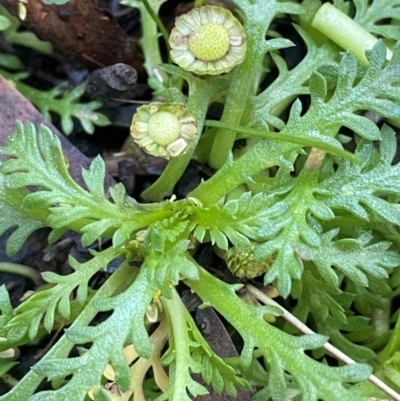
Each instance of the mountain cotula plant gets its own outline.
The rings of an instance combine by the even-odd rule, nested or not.
[[[184,401],[208,392],[191,374],[197,373],[216,391],[235,396],[237,389],[257,390],[252,400],[355,401],[398,399],[400,330],[392,304],[400,289],[400,205],[400,166],[393,162],[396,152],[395,128],[400,115],[400,0],[336,0],[322,5],[319,1],[233,0],[234,13],[218,5],[208,6],[197,0],[192,11],[179,17],[169,37],[157,16],[160,0],[124,1],[125,5],[138,7],[142,17],[145,64],[157,102],[139,108],[131,126],[132,139],[147,152],[170,160],[162,176],[142,194],[145,204],[126,196],[123,184],[104,189],[105,165],[99,156],[83,174],[85,190],[70,178],[59,140],[46,128],[18,122],[16,132],[1,150],[2,159],[0,167],[1,232],[15,227],[7,242],[7,252],[13,256],[31,233],[42,227],[51,227],[49,242],[56,242],[68,229],[81,233],[84,247],[102,238],[112,238],[112,247],[96,252],[85,264],[69,258],[74,273],[64,276],[48,272],[42,275],[48,283],[13,310],[5,286],[0,289],[0,352],[25,344],[65,324],[70,325],[57,343],[1,401],[151,400]],[[222,359],[207,344],[176,289],[182,282],[208,306],[213,307],[243,339],[239,357]],[[216,172],[181,200],[174,197],[174,187],[192,158],[211,166]],[[289,68],[281,51],[294,45],[275,31],[275,18],[291,18],[307,52],[295,67]],[[237,279],[237,284],[229,284],[209,272],[196,261],[200,244],[211,243]],[[89,288],[90,278],[118,257],[125,260],[98,290]],[[162,65],[156,29],[164,35],[173,63]],[[220,120],[205,119],[212,102],[224,104]],[[272,293],[281,295],[289,312],[267,297]],[[44,379],[51,380],[53,390],[35,391]],[[107,312],[99,325],[90,324],[99,312]],[[79,351],[78,356],[70,357],[72,348]],[[339,356],[339,363],[325,352]],[[280,317],[296,323],[296,329]]]

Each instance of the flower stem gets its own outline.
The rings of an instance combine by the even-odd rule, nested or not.
[[[285,134],[284,131],[279,132],[274,132],[264,129],[260,129],[237,126],[239,127],[230,127],[223,122],[211,120],[205,120],[205,126],[210,127],[217,127],[225,129],[230,129],[235,132],[240,133],[253,138],[259,138],[285,142],[307,146],[311,146],[315,148],[315,151],[319,150],[331,153],[331,154],[345,158],[355,163],[361,162],[359,161],[361,160],[352,153],[320,141],[305,137],[296,137]]]
[[[209,103],[212,96],[218,89],[218,84],[214,85],[210,84],[206,81],[198,80],[193,80],[189,82],[191,94],[187,106],[192,115],[194,116],[197,122],[197,136],[192,142],[190,147],[185,154],[171,159],[162,174],[155,183],[144,191],[141,195],[143,199],[150,201],[159,201],[172,192],[173,188],[183,173],[189,163],[200,138],[200,134],[203,129],[204,120],[207,112]]]
[[[232,126],[236,126],[240,125],[250,95],[255,95],[255,80],[259,75],[259,71],[262,66],[262,62],[265,55],[264,38],[265,32],[275,13],[266,11],[260,22],[260,16],[248,16],[248,20],[254,22],[244,26],[248,43],[246,57],[242,64],[235,67],[232,72],[231,81],[235,83],[231,88],[227,97],[221,121]],[[226,161],[229,153],[232,149],[236,136],[236,132],[226,129],[219,129],[216,134],[211,150],[209,158],[209,163],[211,167],[218,169],[222,167]],[[255,10],[249,9],[248,13]]]
[[[148,77],[149,86],[157,90],[159,85],[162,85],[162,81],[167,80],[167,75],[161,70],[157,69],[157,73],[155,70],[162,62],[158,41],[154,40],[158,33],[157,30],[157,24],[149,10],[153,11],[153,13],[157,13],[158,9],[153,10],[153,8],[146,2],[140,3],[138,7],[141,15],[141,24],[143,32],[140,40],[145,60],[144,64]],[[146,3],[147,3],[148,7],[146,7]]]
[[[321,32],[345,50],[351,50],[359,60],[368,65],[368,61],[365,55],[365,50],[371,50],[377,41],[377,39],[356,22],[329,3],[325,3],[317,12],[312,22],[311,26]],[[391,51],[387,49],[387,58],[390,59],[392,55]]]
[[[38,287],[43,281],[42,277],[39,271],[29,266],[24,265],[10,262],[0,262],[0,272],[3,273],[15,274],[29,279],[35,283]]]
[[[167,53],[169,54],[170,47],[169,44],[169,35],[167,31],[167,30],[155,11],[150,4],[148,0],[142,0],[147,12],[151,17],[157,25],[164,39],[166,47],[167,47]],[[158,12],[159,5],[156,6]]]

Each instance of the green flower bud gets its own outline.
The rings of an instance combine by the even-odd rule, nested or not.
[[[194,118],[188,111],[184,104],[170,102],[170,103],[153,102],[153,103],[139,107],[133,118],[131,126],[131,135],[136,143],[146,152],[152,155],[169,159],[185,153],[189,146],[190,142],[194,140],[197,134],[196,122]]]
[[[226,255],[226,262],[229,269],[233,274],[239,277],[243,277],[252,278],[259,276],[269,270],[272,264],[275,259],[275,256],[260,260],[254,259],[254,255],[255,247],[239,248],[230,248]]]
[[[241,63],[244,58],[246,50],[246,39],[244,30],[240,22],[234,17],[230,11],[224,8],[216,6],[203,6],[205,7],[195,8],[188,13],[180,16],[176,21],[175,26],[171,33],[169,41],[171,49],[170,53],[172,60],[185,70],[193,72],[200,75],[216,75],[228,72],[236,65]]]

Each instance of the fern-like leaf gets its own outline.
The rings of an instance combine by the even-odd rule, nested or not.
[[[5,338],[7,333],[6,325],[11,321],[14,316],[14,312],[11,303],[8,292],[4,284],[0,287],[0,337],[1,337]]]
[[[216,279],[199,267],[200,281],[185,281],[199,295],[203,302],[212,304],[237,330],[244,340],[244,347],[241,355],[243,367],[247,367],[250,364],[255,346],[263,352],[269,364],[269,387],[274,395],[272,399],[282,399],[282,395],[286,393],[285,371],[291,374],[297,381],[302,391],[303,400],[316,401],[320,399],[327,401],[335,401],[339,399],[347,401],[363,401],[364,397],[348,391],[344,383],[365,380],[370,374],[371,368],[366,365],[354,364],[337,368],[330,367],[311,359],[305,354],[303,350],[320,348],[328,338],[320,335],[308,335],[300,337],[294,337],[268,324],[264,319],[265,314],[279,314],[279,308],[265,307],[254,308],[240,300],[235,293],[236,288]],[[207,289],[212,282],[216,291],[208,291]]]
[[[161,361],[164,365],[168,365],[173,368],[171,377],[172,379],[169,389],[160,398],[160,400],[172,399],[189,401],[191,399],[187,395],[186,388],[194,396],[207,393],[206,389],[191,378],[190,372],[201,374],[206,383],[211,384],[218,394],[224,390],[231,395],[236,395],[236,387],[249,390],[251,388],[248,382],[238,376],[233,368],[216,355],[202,336],[199,331],[195,323],[176,292],[174,291],[170,300],[164,299],[163,303],[169,316],[172,333],[169,350],[162,357]]]
[[[301,321],[305,323],[310,313],[312,313],[315,319],[325,322],[329,316],[338,321],[344,323],[346,320],[345,309],[339,301],[343,293],[339,288],[330,286],[319,279],[318,274],[314,275],[308,263],[301,280],[295,282],[292,294],[294,298],[299,301],[293,311],[293,312]],[[289,331],[294,332],[293,327]]]
[[[298,303],[292,311],[300,320],[306,323],[318,333],[329,336],[331,342],[341,350],[353,358],[359,361],[364,361],[374,357],[374,353],[366,347],[356,344],[357,341],[360,342],[369,338],[376,329],[373,325],[368,326],[369,318],[362,316],[353,316],[345,314],[349,309],[355,298],[354,294],[344,292],[321,281],[311,273],[309,262],[301,280],[300,289],[296,295],[298,299]],[[319,359],[325,353],[322,349],[317,351],[313,351],[314,356]],[[353,336],[353,344],[348,340],[343,332],[350,332]],[[289,331],[294,332],[294,328],[289,328]],[[311,314],[314,319],[308,319]]]
[[[106,126],[110,124],[109,118],[97,111],[103,104],[97,101],[93,101],[85,103],[80,103],[79,100],[85,91],[85,84],[76,87],[72,90],[68,92],[66,82],[48,91],[43,91],[32,87],[22,82],[20,78],[19,74],[11,73],[1,70],[0,72],[5,78],[13,80],[17,90],[23,94],[28,100],[38,108],[41,113],[47,120],[51,121],[51,113],[58,113],[61,117],[61,127],[64,133],[68,135],[72,133],[74,126],[73,118],[76,118],[81,124],[83,130],[89,134],[93,134],[95,126]]]
[[[76,327],[67,331],[67,336],[69,340],[77,344],[92,343],[92,345],[82,356],[68,359],[52,359],[40,362],[33,369],[39,374],[47,377],[51,380],[56,379],[61,380],[69,375],[73,375],[67,384],[57,390],[40,392],[31,397],[31,401],[37,401],[49,396],[52,400],[59,401],[67,399],[72,399],[76,401],[83,401],[87,395],[88,391],[101,385],[102,374],[108,363],[112,367],[115,373],[115,381],[123,393],[129,389],[131,382],[131,373],[123,352],[126,342],[132,343],[138,354],[147,358],[151,358],[151,344],[144,323],[144,318],[147,308],[157,289],[156,285],[148,281],[146,269],[142,268],[135,280],[125,292],[113,298],[100,300],[95,303],[95,307],[101,311],[113,310],[113,314],[98,326],[83,327]]]
[[[400,38],[400,30],[399,26],[400,16],[400,0],[373,0],[372,2],[368,0],[354,0],[354,4],[356,7],[356,13],[353,19],[371,33],[377,36],[398,41]],[[390,20],[390,23],[382,23],[382,21],[387,21]]]
[[[387,297],[391,294],[391,289],[388,284],[388,280],[380,280],[373,277],[368,277],[369,287],[362,287],[357,285],[353,282],[347,279],[345,288],[347,292],[355,294],[354,303],[355,309],[365,316],[369,316],[373,308],[384,309],[387,307]]]
[[[253,196],[249,191],[240,196],[240,198],[228,201],[223,206],[215,205],[206,208],[198,207],[193,210],[192,228],[196,239],[201,242],[206,238],[206,234],[209,233],[212,244],[216,244],[220,249],[227,250],[229,246],[228,239],[235,247],[244,247],[250,245],[250,240],[254,240],[258,238],[258,232],[261,227],[266,224],[272,216],[279,216],[286,212],[286,208],[281,204],[274,206],[272,200],[268,198],[262,192]]]
[[[68,163],[64,157],[59,139],[45,126],[41,126],[37,134],[33,123],[18,123],[15,135],[10,138],[7,145],[0,150],[0,154],[12,157],[0,163],[0,185],[4,190],[0,191],[0,202],[18,211],[13,213],[14,221],[10,220],[11,216],[4,216],[2,230],[17,225],[21,227],[26,224],[26,228],[20,228],[14,236],[15,241],[8,246],[12,254],[18,250],[24,239],[31,231],[44,225],[54,229],[50,237],[53,242],[66,230],[71,229],[83,232],[82,240],[84,245],[89,245],[102,235],[110,236],[114,234],[114,243],[118,247],[128,240],[132,232],[148,225],[157,220],[160,215],[152,216],[159,209],[163,209],[165,218],[175,212],[166,204],[151,208],[148,212],[133,200],[126,197],[122,183],[110,189],[111,201],[107,196],[104,189],[105,167],[104,162],[98,157],[93,161],[88,170],[84,170],[82,175],[88,190],[83,189],[71,177],[68,171]],[[35,193],[27,190],[36,187]]]
[[[305,172],[297,178],[279,186],[279,190],[270,194],[271,198],[282,199],[274,206],[286,211],[264,222],[258,233],[259,239],[266,242],[256,248],[255,258],[263,259],[274,257],[274,262],[264,278],[265,282],[271,282],[276,279],[278,291],[285,297],[290,293],[291,283],[291,278],[300,279],[303,272],[303,260],[307,260],[311,257],[309,248],[316,249],[321,245],[320,235],[307,223],[307,213],[313,213],[319,218],[328,219],[333,217],[333,213],[314,199],[312,191],[317,181],[317,172]]]
[[[392,269],[400,264],[400,254],[389,250],[391,243],[387,241],[372,243],[374,237],[368,232],[364,232],[358,239],[344,238],[333,241],[339,232],[339,230],[334,230],[324,233],[321,237],[321,245],[318,249],[312,250],[312,255],[310,259],[314,262],[322,277],[334,287],[339,286],[339,280],[332,268],[333,266],[359,286],[368,287],[368,275],[378,279],[382,279],[387,278]]]
[[[10,204],[0,203],[0,234],[2,234],[9,228],[16,228],[10,235],[7,240],[6,251],[9,256],[14,256],[26,241],[30,234],[37,230],[46,226],[43,220],[39,218],[35,218],[35,215],[22,210],[17,206],[13,206],[12,202],[17,201],[16,203],[21,203],[24,196],[23,191],[13,191],[9,198],[10,200]],[[0,178],[0,192],[4,187],[4,180]]]
[[[149,281],[154,282],[161,291],[164,296],[168,298],[172,297],[172,285],[177,285],[180,279],[183,277],[194,279],[198,279],[198,272],[196,266],[189,260],[185,254],[189,244],[189,240],[181,240],[175,243],[173,246],[166,250],[166,240],[167,236],[163,230],[158,230],[152,227],[146,238],[145,243],[147,253],[144,262],[148,276]]]
[[[336,213],[345,210],[365,221],[373,219],[380,222],[390,223],[396,225],[400,225],[400,212],[396,203],[390,202],[390,195],[400,196],[400,182],[398,178],[400,173],[400,164],[391,165],[396,148],[396,140],[393,130],[386,125],[381,129],[382,140],[380,147],[380,157],[371,165],[370,160],[374,154],[374,148],[372,143],[365,141],[361,141],[356,150],[356,155],[364,162],[360,165],[351,164],[344,160],[340,162],[336,173],[322,182],[320,186],[316,188],[314,192],[316,196],[320,196],[329,207]]]
[[[88,280],[101,268],[105,268],[111,260],[115,259],[116,253],[112,248],[107,250],[97,254],[88,262],[81,264],[71,257],[69,262],[75,271],[71,274],[66,276],[60,276],[54,273],[48,272],[44,273],[44,277],[47,282],[54,284],[54,286],[37,292],[20,305],[16,310],[15,316],[7,323],[5,327],[7,331],[7,340],[12,344],[18,343],[27,333],[30,340],[36,338],[39,328],[43,327],[49,333],[53,328],[56,311],[67,321],[71,315],[70,297],[73,290],[77,289],[76,299],[81,305],[85,302],[88,295]]]
[[[338,278],[331,266],[335,266],[359,285],[366,286],[368,282],[365,272],[375,277],[383,278],[398,262],[398,255],[388,251],[390,243],[384,242],[365,247],[366,233],[361,238],[338,241],[330,251],[326,247],[328,237],[334,238],[338,233],[333,231],[321,237],[317,230],[309,225],[308,213],[323,221],[332,219],[345,211],[353,214],[362,221],[399,225],[400,221],[400,213],[395,202],[400,193],[399,165],[391,166],[396,147],[394,133],[390,128],[385,126],[381,131],[382,139],[379,159],[373,156],[374,152],[372,142],[362,140],[356,151],[356,155],[363,161],[361,165],[342,160],[336,172],[318,184],[317,179],[318,172],[303,171],[297,178],[284,185],[279,180],[279,192],[272,191],[270,196],[280,196],[288,194],[281,202],[286,204],[287,213],[272,219],[259,231],[260,237],[268,241],[256,249],[256,257],[265,258],[276,255],[275,261],[265,277],[266,283],[276,279],[279,291],[286,296],[290,291],[290,277],[300,278],[303,270],[303,260],[314,260],[324,281],[335,287],[338,283]],[[327,258],[335,248],[335,260]],[[349,246],[353,246],[353,257],[351,254]],[[344,255],[350,258],[345,262]],[[343,248],[342,256],[338,255]]]
[[[398,102],[400,91],[397,84],[400,71],[400,43],[396,46],[392,60],[386,63],[386,48],[382,42],[378,42],[368,56],[370,63],[364,75],[360,81],[356,82],[358,71],[356,57],[350,53],[345,54],[340,64],[336,86],[334,94],[326,102],[327,84],[325,78],[315,71],[310,78],[310,90],[312,102],[311,106],[307,113],[302,117],[297,113],[292,112],[284,131],[293,135],[299,135],[299,131],[304,133],[317,127],[319,132],[326,135],[335,135],[342,125],[353,130],[362,137],[371,140],[380,139],[379,131],[373,122],[364,117],[354,114],[359,110],[371,110],[383,116],[392,118],[400,117],[400,106]]]
[[[260,128],[266,128],[270,125],[282,130],[285,124],[276,116],[284,106],[288,106],[296,97],[311,93],[307,84],[311,72],[316,70],[321,66],[329,62],[329,60],[333,61],[337,53],[336,47],[329,43],[319,48],[311,35],[300,27],[295,27],[303,39],[307,47],[307,53],[304,59],[295,67],[289,70],[283,58],[278,53],[271,53],[271,57],[278,69],[279,74],[275,81],[262,92],[256,96],[250,97],[248,104],[248,110],[242,123],[245,126],[254,126]],[[245,120],[247,115],[250,120]]]

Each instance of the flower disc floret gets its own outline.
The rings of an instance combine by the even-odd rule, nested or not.
[[[196,122],[193,116],[189,112],[184,104],[171,102],[169,103],[154,102],[140,107],[139,107],[133,118],[131,126],[131,135],[136,143],[148,153],[154,156],[162,157],[168,159],[185,153],[197,134]]]
[[[163,146],[167,146],[171,143],[178,139],[180,134],[180,126],[179,121],[173,114],[166,112],[161,111],[151,116],[148,122],[148,134],[153,140],[156,144]]]
[[[198,28],[191,36],[189,40],[189,49],[196,58],[205,61],[216,61],[225,56],[229,49],[229,35],[223,26],[213,23],[209,23]]]
[[[171,56],[172,60],[185,70],[194,72],[200,75],[215,75],[228,72],[236,65],[241,63],[244,58],[246,50],[246,40],[244,30],[240,22],[234,17],[230,11],[224,8],[216,6],[203,6],[205,7],[195,8],[188,13],[180,16],[176,21],[175,26],[171,33],[169,41],[171,48]]]

